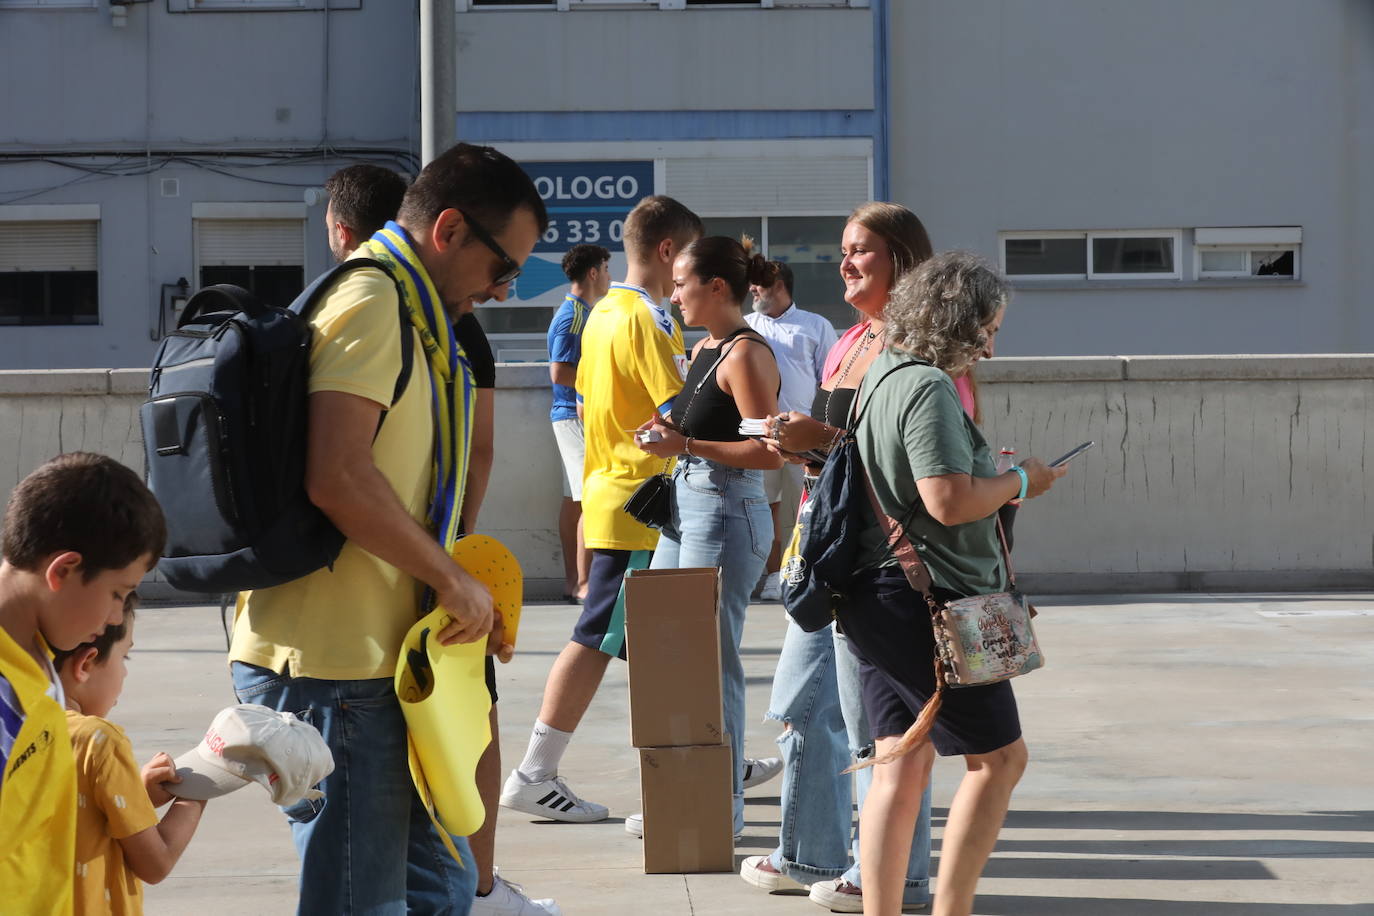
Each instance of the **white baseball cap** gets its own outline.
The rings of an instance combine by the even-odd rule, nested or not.
[[[312,788],[334,770],[334,762],[328,746],[316,728],[292,714],[253,704],[242,704],[220,710],[198,746],[177,758],[175,762],[181,782],[163,784],[171,794],[188,799],[205,800],[227,794],[255,781],[268,790],[276,804],[286,807],[305,799],[319,799],[324,793]]]

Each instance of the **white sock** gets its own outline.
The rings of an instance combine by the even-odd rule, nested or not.
[[[532,784],[544,781],[556,775],[563,755],[567,748],[573,733],[559,730],[536,719],[525,757],[517,769],[527,782]]]

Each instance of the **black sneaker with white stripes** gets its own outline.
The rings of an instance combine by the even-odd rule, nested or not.
[[[500,800],[501,806],[525,813],[554,820],[575,823],[586,823],[604,820],[608,815],[608,809],[604,806],[582,800],[576,796],[561,777],[555,776],[545,780],[531,783],[517,770],[513,770],[505,783]]]

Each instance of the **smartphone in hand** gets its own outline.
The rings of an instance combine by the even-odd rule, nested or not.
[[[1058,467],[1066,464],[1087,450],[1095,446],[1095,441],[1089,441],[1081,444],[1048,464],[1050,468]]]

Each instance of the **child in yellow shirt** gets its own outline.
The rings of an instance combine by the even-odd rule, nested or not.
[[[56,655],[55,661],[67,700],[67,722],[76,762],[77,785],[75,881],[75,910],[76,914],[142,914],[142,881],[158,883],[170,872],[194,834],[206,802],[173,798],[161,784],[180,782],[173,760],[163,752],[156,755],[140,771],[124,731],[104,718],[119,699],[127,672],[126,661],[133,644],[133,600],[127,602],[123,623],[108,627],[100,638]],[[170,801],[173,805],[159,823],[155,808]]]
[[[0,909],[17,913],[66,914],[72,912],[74,839],[77,800],[73,757],[63,712],[63,688],[52,664],[52,652],[98,638],[108,624],[122,621],[125,603],[163,550],[167,530],[159,505],[136,473],[106,456],[73,452],[53,459],[29,474],[12,492],[5,511],[0,545],[0,699]]]

